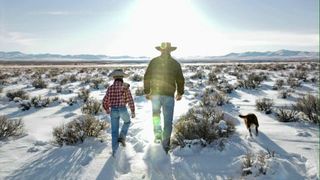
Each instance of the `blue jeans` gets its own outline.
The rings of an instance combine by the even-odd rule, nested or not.
[[[155,136],[158,132],[162,133],[162,144],[164,148],[168,148],[170,144],[170,139],[172,131],[172,127],[174,108],[174,97],[162,95],[152,95],[151,102],[152,100],[153,119],[153,123]],[[163,123],[164,121],[163,133],[162,130],[160,117],[161,109],[162,107],[163,115]]]
[[[112,137],[112,148],[113,152],[116,152],[117,148],[118,150],[119,144],[118,139],[119,137],[124,138],[126,137],[130,124],[131,123],[129,114],[126,107],[125,106],[123,107],[111,107],[111,127],[112,133],[111,131]],[[119,123],[120,117],[124,122],[121,129],[120,134],[119,133]]]

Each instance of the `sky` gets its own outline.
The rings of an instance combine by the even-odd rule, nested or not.
[[[154,56],[160,54],[154,47],[159,45],[163,42],[170,42],[178,49],[171,54],[179,57],[198,56],[214,56],[223,55],[233,52],[258,51],[274,51],[282,49],[310,51],[319,51],[319,0],[313,0],[172,0],[44,0],[0,0],[0,51],[20,51],[26,53],[88,54],[144,56]]]

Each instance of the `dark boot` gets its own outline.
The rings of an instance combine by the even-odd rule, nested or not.
[[[121,144],[124,148],[126,145],[125,138],[121,137],[119,139],[118,137],[118,142],[121,143]]]

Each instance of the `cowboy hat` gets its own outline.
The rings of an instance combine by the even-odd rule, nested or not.
[[[124,73],[122,69],[116,69],[112,71],[109,75],[109,77],[128,77],[129,75],[125,73]]]
[[[177,49],[177,47],[172,47],[170,42],[163,42],[162,41],[161,46],[154,47],[156,48],[156,49],[162,52],[165,51],[173,51]]]

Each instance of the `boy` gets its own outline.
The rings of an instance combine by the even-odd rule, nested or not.
[[[122,69],[115,69],[109,76],[113,77],[114,81],[112,85],[108,88],[106,94],[103,99],[103,107],[108,115],[109,113],[111,117],[112,141],[112,156],[115,157],[116,152],[119,146],[119,141],[124,147],[127,133],[130,125],[130,117],[125,104],[129,104],[131,112],[131,117],[134,118],[135,116],[135,107],[133,99],[129,87],[131,86],[128,84],[123,82],[123,78],[129,76],[124,73]],[[119,120],[121,118],[124,122],[119,135]]]

